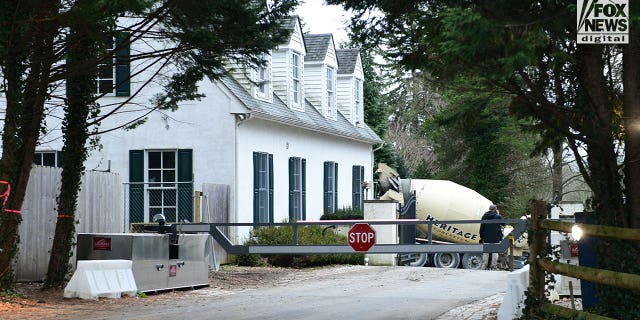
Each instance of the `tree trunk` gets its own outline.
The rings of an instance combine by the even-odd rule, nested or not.
[[[7,107],[3,137],[3,154],[0,163],[0,179],[9,183],[12,192],[4,197],[4,212],[0,213],[0,284],[0,288],[5,290],[12,289],[14,283],[13,260],[17,254],[19,239],[18,229],[22,219],[20,213],[25,194],[44,111],[44,104],[48,95],[51,67],[54,62],[54,38],[58,31],[57,21],[50,18],[57,13],[58,3],[53,1],[35,2],[35,7],[25,6],[21,9],[30,13],[29,27],[22,25],[26,22],[16,22],[14,28],[27,31],[12,35],[20,38],[6,43],[18,44],[13,50],[17,52],[29,52],[24,56],[16,54],[17,58],[10,58],[3,71],[10,71],[4,74],[7,85]]]
[[[588,159],[590,175],[593,182],[591,186],[595,199],[594,207],[596,214],[596,219],[606,225],[617,226],[624,226],[624,217],[623,192],[621,184],[621,176],[618,170],[618,156],[615,149],[614,133],[618,131],[613,120],[614,114],[614,107],[604,75],[603,47],[599,45],[580,45],[577,50],[579,77],[581,83],[583,99],[578,100],[578,103],[584,103],[588,105],[587,112],[594,114],[589,119],[585,119],[583,134],[588,138],[586,142],[589,155]]]
[[[69,260],[73,246],[75,229],[75,213],[77,205],[77,199],[81,186],[81,179],[85,169],[84,165],[87,155],[86,143],[88,139],[88,129],[86,124],[90,109],[95,100],[97,64],[100,49],[108,44],[98,45],[96,34],[100,34],[95,21],[86,21],[82,20],[73,22],[79,25],[73,25],[67,41],[69,57],[67,65],[69,75],[66,82],[67,86],[67,100],[63,128],[64,145],[62,150],[64,157],[62,176],[61,189],[58,199],[58,214],[54,238],[44,288],[54,288],[63,286],[66,276],[70,269]],[[92,5],[93,0],[76,2],[77,7]]]

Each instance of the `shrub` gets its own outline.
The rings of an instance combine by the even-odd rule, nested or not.
[[[360,220],[364,219],[364,214],[362,209],[358,208],[344,207],[346,208],[339,209],[334,213],[326,213],[321,216],[320,220]]]
[[[252,255],[238,255],[238,263],[242,265],[256,266],[265,261],[274,266],[285,267],[293,267],[298,268],[320,266],[334,264],[362,264],[364,259],[364,254],[310,254],[306,255],[290,254],[285,254],[259,255],[254,254]],[[244,244],[247,245],[289,245],[293,244],[293,227],[289,226],[282,226],[280,227],[265,227],[257,228],[251,231],[249,238]],[[321,226],[306,226],[298,228],[298,243],[302,245],[320,245],[347,244],[347,238]]]

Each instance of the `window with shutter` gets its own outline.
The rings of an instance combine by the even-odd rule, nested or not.
[[[291,157],[289,160],[289,221],[303,220],[306,219],[304,212],[304,208],[305,202],[304,198],[306,195],[304,191],[305,189],[304,184],[305,180],[304,174],[307,173],[303,169],[305,163],[304,159],[297,157]]]
[[[259,223],[266,223],[273,222],[273,155],[261,152],[253,152],[254,178],[254,222]]]
[[[338,180],[338,164],[329,160],[324,163],[324,213],[333,213],[337,210]]]
[[[363,194],[364,170],[364,166],[354,165],[352,168],[352,208],[357,209],[355,208],[362,209],[363,207],[363,203],[364,199]]]
[[[96,80],[96,88],[98,94],[103,94],[119,96],[130,96],[130,37],[129,33],[120,32],[116,36],[109,51],[113,53],[113,57],[109,62],[98,65],[98,74]]]
[[[130,150],[129,159],[129,218],[130,222],[151,222],[156,214],[163,214],[168,222],[193,221],[193,176],[192,149],[181,149],[179,150]]]

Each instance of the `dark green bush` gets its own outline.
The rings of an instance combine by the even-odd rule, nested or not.
[[[345,207],[347,208],[337,209],[335,213],[326,213],[321,216],[320,220],[360,220],[364,219],[364,214],[362,209],[358,208]]]
[[[263,263],[265,258],[269,265],[284,267],[291,267],[298,268],[320,266],[335,264],[362,264],[364,259],[364,254],[310,254],[306,255],[290,254],[285,254],[259,255],[238,255],[238,263],[241,265],[255,266]],[[265,227],[257,228],[251,231],[249,239],[243,244],[247,245],[272,245],[285,244],[289,245],[293,244],[293,227],[287,226],[279,227]],[[307,226],[298,228],[298,234],[299,244],[304,245],[316,245],[347,244],[347,238],[321,226]]]

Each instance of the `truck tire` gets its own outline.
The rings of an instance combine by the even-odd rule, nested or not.
[[[482,259],[482,254],[480,253],[465,253],[462,257],[462,267],[465,269],[480,270],[482,267],[483,260]]]
[[[460,257],[458,253],[452,253],[446,252],[444,253],[435,253],[433,256],[433,263],[435,267],[440,268],[457,268],[460,263]]]
[[[429,258],[427,253],[416,253],[416,260],[413,262],[409,263],[409,266],[416,267],[423,267],[426,265],[427,265]]]

